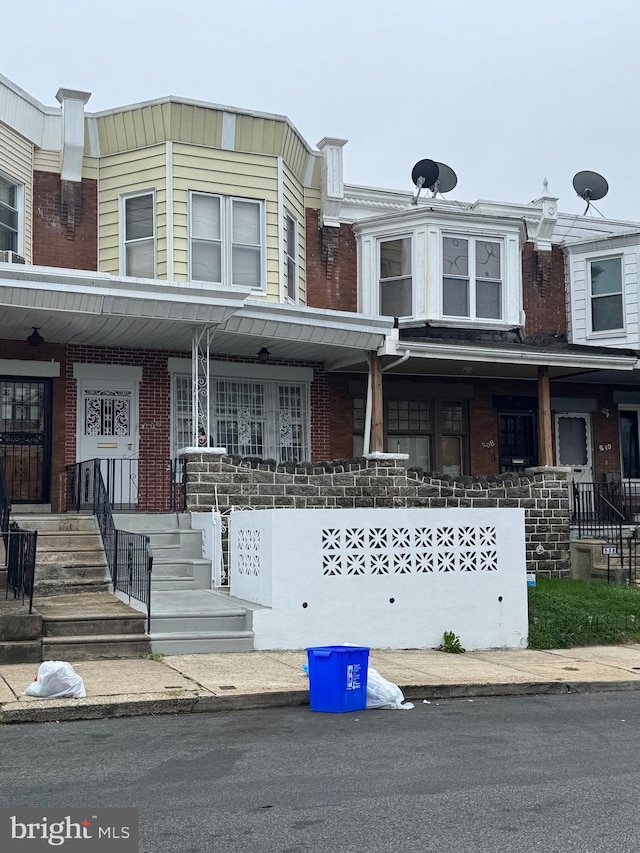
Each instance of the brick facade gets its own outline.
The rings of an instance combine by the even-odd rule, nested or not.
[[[357,252],[355,236],[350,225],[342,224],[339,228],[320,225],[320,211],[312,209],[306,209],[306,250],[307,306],[334,310],[356,312],[358,308],[357,289]]]
[[[97,270],[97,181],[84,178],[80,184],[63,181],[58,173],[34,171],[33,229],[33,264],[61,268]]]
[[[250,507],[254,509],[277,508],[480,508],[517,507],[525,510],[526,561],[528,570],[543,575],[560,577],[569,575],[569,495],[566,471],[555,469],[531,469],[523,475],[503,475],[492,478],[457,478],[428,476],[417,470],[407,471],[399,462],[357,460],[319,465],[278,465],[226,456],[195,454],[187,459],[187,508],[191,511],[210,511],[214,506],[223,512],[233,506]]]
[[[567,315],[564,258],[562,250],[559,246],[554,246],[551,251],[540,251],[535,249],[533,243],[528,242],[523,245],[522,258],[523,305],[526,317],[525,333],[530,336],[542,333],[563,336],[567,335]]]

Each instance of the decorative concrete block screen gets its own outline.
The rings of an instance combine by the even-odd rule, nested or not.
[[[233,512],[230,517],[229,540],[231,595],[268,607],[254,612],[255,647],[259,649],[292,649],[348,642],[383,648],[426,648],[439,646],[445,631],[455,631],[465,648],[521,648],[527,645],[527,600],[523,509],[428,510],[403,509],[275,510]]]

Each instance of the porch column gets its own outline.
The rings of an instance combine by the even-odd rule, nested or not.
[[[210,390],[210,343],[216,327],[210,326],[194,329],[192,339],[192,441],[193,447],[203,446],[211,447]]]
[[[380,359],[376,352],[372,351],[369,355],[370,385],[371,389],[371,433],[370,452],[375,453],[382,453],[384,450],[383,427],[383,403],[382,380],[382,372]]]
[[[539,464],[542,466],[553,466],[552,434],[552,424],[550,396],[549,369],[547,365],[538,367],[538,422],[539,444]]]

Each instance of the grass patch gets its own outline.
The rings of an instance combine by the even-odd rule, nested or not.
[[[569,648],[574,646],[607,645],[640,642],[640,589],[629,586],[564,579],[560,580],[538,579],[536,587],[528,587],[529,621],[529,647],[535,649]]]

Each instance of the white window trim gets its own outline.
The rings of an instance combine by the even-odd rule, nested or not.
[[[505,277],[504,272],[505,244],[503,239],[494,235],[480,234],[458,231],[452,231],[442,230],[440,248],[441,279],[440,310],[442,322],[454,322],[457,326],[462,322],[470,322],[477,325],[496,324],[500,326],[504,324],[505,307]],[[444,270],[444,238],[467,240],[468,247],[468,274],[466,278],[469,288],[468,294],[469,310],[469,315],[456,315],[444,314],[444,278],[446,274]],[[478,241],[494,242],[500,244],[500,317],[494,318],[488,318],[478,317],[476,313],[477,294],[476,245]],[[466,280],[461,276],[447,276],[460,280]],[[497,282],[495,278],[488,281]]]
[[[260,287],[251,289],[251,293],[260,294],[265,293],[267,288],[266,245],[267,236],[266,225],[266,203],[264,199],[214,193],[197,190],[189,190],[188,217],[188,244],[189,266],[189,280],[205,284],[230,288],[238,285],[232,285],[232,220],[233,202],[246,202],[258,205],[260,213],[259,219],[260,227]],[[220,199],[221,226],[220,230],[221,254],[221,267],[222,281],[217,283],[193,278],[192,263],[192,242],[193,238],[192,229],[192,200],[193,196],[202,196]]]
[[[384,235],[377,238],[376,243],[376,293],[377,313],[383,316],[391,316],[381,314],[381,284],[382,280],[380,275],[381,253],[381,247],[383,243],[404,239],[409,239],[410,243],[410,249],[411,271],[410,277],[411,283],[411,313],[397,318],[400,320],[410,320],[416,317],[416,289],[415,285],[416,281],[415,270],[416,263],[415,256],[415,235],[410,231],[405,231],[398,234]],[[394,280],[399,280],[407,276],[399,276]],[[391,281],[395,279],[385,279],[385,281]]]
[[[119,198],[119,274],[123,276],[127,276],[126,267],[126,249],[127,241],[125,240],[126,232],[126,204],[127,200],[148,195],[152,195],[153,213],[153,278],[157,278],[157,213],[156,192],[154,188],[150,188],[143,190],[121,194]],[[141,240],[130,242],[143,242]],[[146,240],[151,238],[142,238]]]
[[[616,251],[614,252],[585,257],[585,280],[587,295],[587,313],[586,320],[587,338],[593,340],[623,337],[627,332],[627,318],[625,294],[625,252]],[[621,286],[620,293],[622,305],[622,326],[612,329],[593,331],[593,324],[592,303],[593,297],[592,288],[591,265],[600,261],[613,260],[620,259]]]
[[[298,245],[299,235],[299,224],[297,219],[291,211],[285,209],[285,221],[286,225],[283,249],[285,280],[285,287],[284,289],[286,301],[290,303],[297,304],[299,300],[299,249]],[[294,270],[293,297],[289,292],[289,259],[293,260]],[[294,231],[294,253],[293,257],[288,253],[289,233],[289,229],[292,224]]]
[[[25,244],[24,240],[25,230],[25,185],[13,176],[7,173],[0,171],[0,177],[16,189],[16,209],[18,217],[18,224],[16,240],[16,254],[24,256],[24,248]]]

